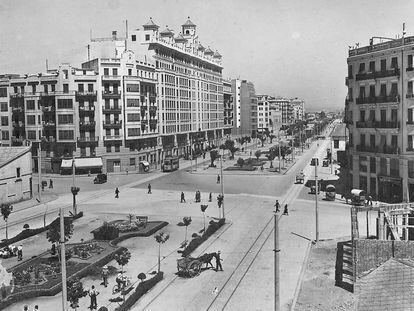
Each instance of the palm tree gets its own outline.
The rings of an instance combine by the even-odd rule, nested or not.
[[[11,204],[7,203],[3,203],[0,208],[3,218],[6,223],[6,240],[8,240],[8,218],[11,213],[13,209],[13,207]]]
[[[159,245],[158,260],[158,274],[160,271],[160,250],[161,244],[165,243],[169,238],[169,234],[165,234],[162,232],[160,232],[160,233],[154,236],[156,240],[156,241]]]
[[[186,228],[185,233],[185,240],[184,240],[186,243],[187,239],[187,230],[189,225],[190,225],[192,221],[191,217],[184,217],[183,219],[183,223]]]

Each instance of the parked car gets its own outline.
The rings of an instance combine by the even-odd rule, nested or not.
[[[99,173],[101,174],[98,174],[95,178],[93,182],[95,183],[93,184],[101,184],[107,182],[107,174]]]

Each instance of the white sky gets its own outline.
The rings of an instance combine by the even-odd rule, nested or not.
[[[344,82],[347,73],[346,62],[348,46],[360,41],[360,46],[368,45],[370,36],[394,37],[402,32],[402,23],[406,22],[407,36],[414,34],[414,2],[410,0],[262,0],[150,0],[0,0],[0,73],[33,73],[45,70],[45,59],[49,61],[49,68],[53,68],[62,62],[68,62],[75,66],[86,60],[90,29],[95,37],[109,37],[114,29],[121,35],[125,32],[124,20],[128,20],[129,28],[140,28],[151,16],[163,31],[166,25],[178,32],[188,15],[197,26],[197,31],[203,45],[216,49],[223,55],[224,77],[238,77],[254,82],[257,93],[301,98],[305,100],[306,110],[333,110],[343,108],[346,89]]]

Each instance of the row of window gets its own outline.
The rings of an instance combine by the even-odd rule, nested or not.
[[[358,73],[373,72],[375,72],[377,68],[376,67],[376,63],[377,63],[374,59],[373,61],[369,61],[368,66],[369,67],[366,67],[366,63],[364,62],[359,63]],[[379,66],[380,71],[386,71],[387,69],[387,59],[384,58],[379,60],[380,68]],[[398,57],[391,57],[390,69],[394,69],[398,68]],[[413,55],[409,54],[411,55],[407,55],[407,67],[412,69],[413,65]],[[351,77],[353,76],[353,66],[349,64],[348,69],[348,76]]]

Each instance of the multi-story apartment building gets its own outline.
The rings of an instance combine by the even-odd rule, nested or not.
[[[227,127],[233,127],[234,125],[234,111],[233,96],[231,80],[227,80],[223,79],[223,98],[224,110],[223,114],[224,118],[224,126]]]
[[[257,131],[261,133],[262,132],[270,131],[270,120],[269,113],[270,115],[269,108],[269,101],[271,98],[271,96],[265,95],[257,95],[257,109],[258,107],[257,116],[258,123],[257,127]]]
[[[80,69],[64,64],[57,69],[35,75],[19,76],[15,75],[4,77],[0,81],[2,110],[0,116],[3,121],[2,132],[2,145],[19,145],[25,139],[33,141],[33,153],[36,157],[40,145],[43,158],[42,165],[46,171],[59,172],[62,158],[75,157],[101,157],[95,163],[102,165],[104,170],[110,172],[123,169],[135,169],[143,159],[153,164],[160,160],[160,149],[157,144],[158,126],[156,95],[155,91],[156,81],[154,74],[155,69],[152,65],[136,61],[132,52],[122,54],[120,58],[100,58],[84,63]],[[93,161],[89,160],[89,164],[94,166]],[[37,161],[33,164],[37,170]]]
[[[414,193],[414,120],[413,116],[414,104],[413,82],[414,78],[413,61],[414,37],[409,37],[349,50],[348,62],[348,75],[346,82],[348,93],[345,103],[346,114],[345,118],[349,131],[349,149],[351,164],[352,187],[363,189],[382,201],[390,202],[413,201]]]
[[[255,137],[257,130],[257,97],[255,93],[255,89],[253,83],[245,80],[233,79],[232,82],[232,89],[234,101],[234,114],[235,116],[233,125],[233,133],[236,135],[242,136],[246,135]]]
[[[295,121],[301,121],[304,119],[305,111],[304,104],[304,100],[302,100],[300,99],[296,98],[291,100],[291,104],[293,107],[294,122]]]
[[[159,127],[162,146],[166,153],[176,155],[182,155],[190,153],[190,149],[202,149],[208,144],[219,145],[223,137],[231,134],[231,124],[228,120],[224,125],[224,107],[221,56],[217,51],[213,51],[210,47],[205,47],[200,43],[196,29],[196,25],[188,19],[182,26],[180,33],[174,33],[169,27],[159,32],[159,26],[152,19],[141,28],[133,32],[128,38],[127,46],[141,56],[154,63],[157,76],[158,101],[160,122]],[[229,108],[226,109],[227,116]]]

